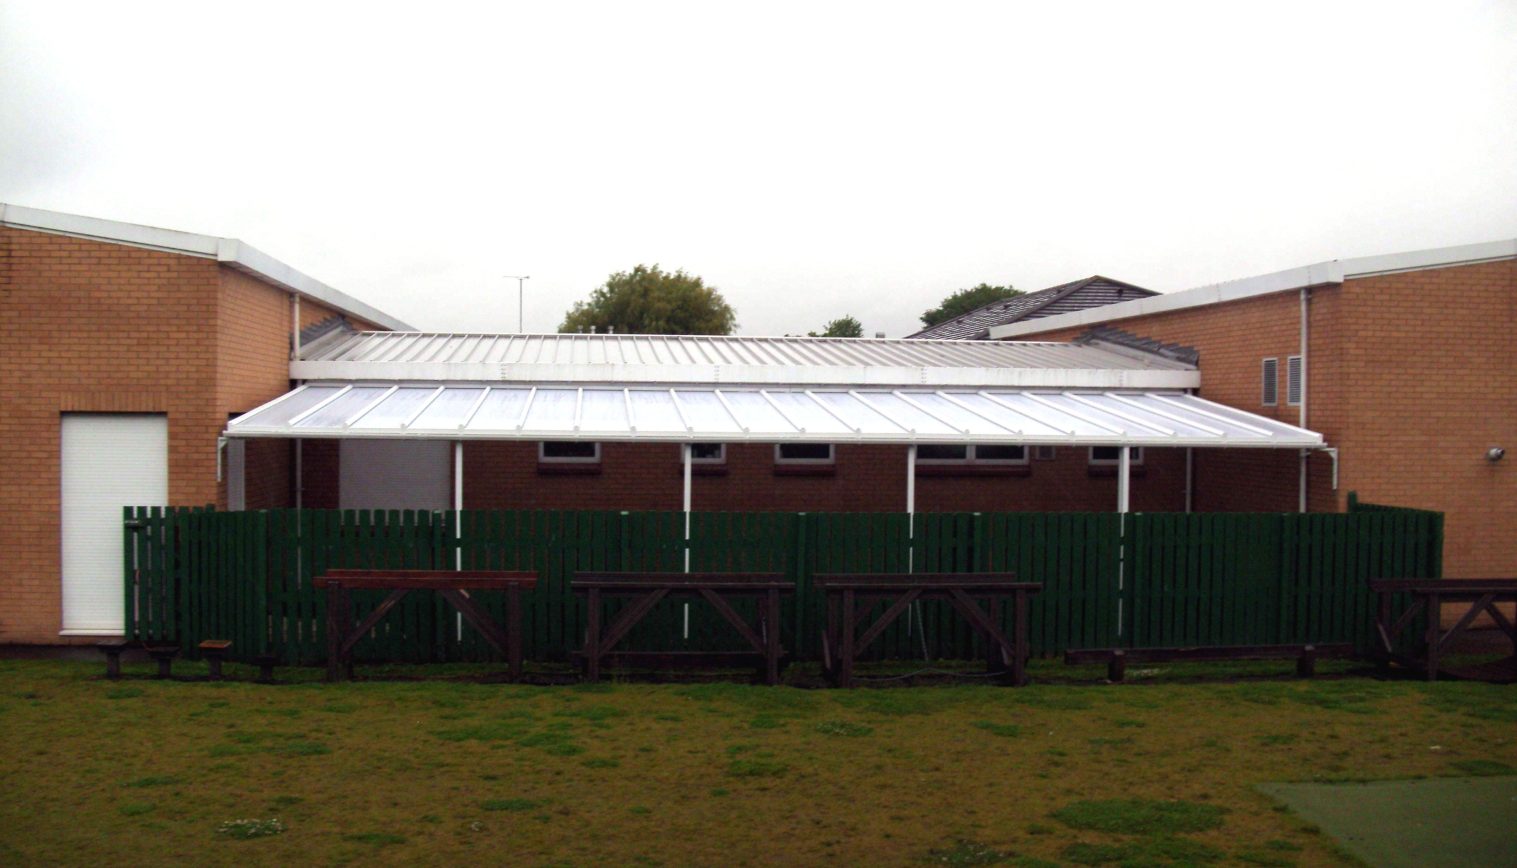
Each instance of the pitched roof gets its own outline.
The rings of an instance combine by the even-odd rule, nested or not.
[[[911,339],[958,339],[981,340],[989,338],[989,328],[1012,322],[1061,314],[1154,295],[1158,293],[1134,285],[1096,275],[1088,278],[995,302],[907,336]]]

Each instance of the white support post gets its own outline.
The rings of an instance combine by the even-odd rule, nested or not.
[[[453,456],[454,474],[453,495],[455,542],[455,570],[462,571],[461,518],[463,506],[463,441],[454,441]],[[457,641],[462,641],[463,628],[461,612],[456,615],[456,623]]]
[[[1130,487],[1131,447],[1123,446],[1120,450],[1118,470],[1118,512],[1124,514],[1130,512]]]
[[[692,475],[693,445],[687,442],[682,445],[683,500],[684,522],[684,572],[690,573],[690,555],[692,488]],[[684,639],[689,640],[689,605],[687,601],[683,606],[682,621],[682,635]]]

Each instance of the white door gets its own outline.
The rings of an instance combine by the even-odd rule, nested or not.
[[[447,441],[417,440],[352,439],[340,441],[339,506],[343,509],[396,509],[441,510],[450,509],[450,491],[451,443]]]
[[[165,415],[87,414],[63,414],[61,426],[61,512],[62,634],[119,635],[124,632],[123,546],[123,506],[166,506],[168,499],[168,429]]]

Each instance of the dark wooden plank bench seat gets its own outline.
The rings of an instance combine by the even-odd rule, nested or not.
[[[198,650],[208,665],[208,680],[217,681],[222,678],[222,662],[232,644],[231,640],[213,639],[205,639],[198,644]]]
[[[1441,655],[1482,613],[1487,614],[1512,643],[1513,655],[1508,660],[1485,669],[1448,673],[1482,680],[1517,681],[1517,625],[1501,611],[1497,604],[1517,604],[1517,578],[1432,579],[1381,579],[1369,580],[1368,586],[1378,597],[1376,620],[1377,662],[1385,670],[1393,660],[1411,669],[1423,669],[1428,680],[1437,680]],[[1419,658],[1398,654],[1394,649],[1398,636],[1414,623],[1419,613],[1428,616]],[[1443,606],[1450,603],[1466,605],[1464,610],[1447,630],[1442,627]],[[1393,596],[1399,593],[1410,594],[1412,604],[1398,615],[1393,614]]]
[[[96,643],[96,648],[105,654],[107,663],[106,678],[114,680],[120,678],[120,658],[122,653],[131,647],[132,643],[125,639],[110,639]]]
[[[411,590],[434,590],[447,601],[498,650],[507,657],[511,678],[520,678],[522,662],[521,637],[521,591],[535,588],[537,573],[528,571],[331,569],[313,579],[313,586],[327,591],[327,612],[328,680],[337,681],[345,674],[351,677],[353,647]],[[507,624],[504,629],[471,599],[467,591],[500,590],[506,593]],[[350,592],[355,589],[388,589],[390,593],[362,622],[354,623]]]
[[[1182,647],[1077,649],[1066,650],[1064,663],[1073,665],[1105,662],[1108,667],[1108,681],[1117,682],[1124,680],[1127,663],[1174,662],[1212,662],[1293,659],[1297,660],[1297,674],[1301,677],[1310,677],[1315,674],[1315,660],[1322,658],[1345,658],[1353,656],[1353,646],[1348,643],[1324,643],[1320,644],[1286,644],[1243,646],[1204,646]]]
[[[855,657],[879,637],[887,627],[919,599],[946,600],[986,642],[988,665],[1015,686],[1026,684],[1025,666],[1028,653],[1027,622],[1029,597],[1042,589],[1041,583],[1017,581],[1014,572],[993,573],[874,573],[816,574],[812,583],[826,595],[827,615],[822,637],[823,668],[838,687],[852,687]],[[1011,636],[1006,636],[1001,629],[1001,599],[1010,597],[1013,607]],[[888,604],[882,615],[871,624],[866,621],[870,610],[881,601]],[[986,599],[988,609],[982,609],[978,599]]]
[[[794,592],[794,584],[779,573],[700,572],[684,573],[645,572],[581,572],[571,578],[571,590],[587,596],[586,644],[582,653],[589,681],[598,679],[601,665],[607,658],[667,655],[671,652],[614,652],[615,646],[664,599],[671,594],[698,596],[710,604],[742,637],[762,661],[761,679],[769,685],[778,684],[779,662],[784,652],[779,643],[779,595]],[[759,601],[756,623],[751,625],[729,603],[731,597],[753,597]],[[602,630],[602,600],[609,595],[633,598]]]

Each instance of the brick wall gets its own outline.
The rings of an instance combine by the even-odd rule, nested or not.
[[[682,503],[682,468],[677,444],[602,443],[602,462],[593,474],[538,464],[536,443],[469,442],[464,449],[465,508],[679,510]],[[716,468],[696,464],[692,484],[692,507],[698,511],[904,511],[906,492],[906,446],[838,445],[835,466],[826,475],[800,475],[776,469],[772,444],[728,444],[726,465]],[[917,484],[917,509],[923,512],[960,511],[1114,511],[1116,504],[1116,476],[1108,469],[1090,470],[1085,449],[1061,448],[1053,461],[1032,461],[1024,475],[962,475],[937,467],[921,467]],[[1184,457],[1180,450],[1152,450],[1135,471],[1131,500],[1133,510],[1180,510],[1184,502]],[[312,508],[337,507],[338,450],[335,441],[307,441],[303,445],[304,503]]]
[[[1517,448],[1517,262],[1507,261],[1361,278],[1310,291],[1307,398],[1309,426],[1341,450],[1340,485],[1332,491],[1329,458],[1316,454],[1310,459],[1309,504],[1313,511],[1341,511],[1351,489],[1369,501],[1433,509],[1446,513],[1445,574],[1449,576],[1517,575],[1517,486],[1511,457],[1494,465],[1482,457],[1490,446]],[[1145,337],[1195,346],[1201,352],[1202,396],[1295,424],[1297,409],[1283,405],[1285,357],[1299,352],[1299,294],[1287,292],[1222,304],[1114,321],[1109,324]],[[1202,449],[1195,460],[1198,509],[1294,509],[1298,476],[1294,454]],[[1260,404],[1260,361],[1268,355],[1281,358],[1281,406],[1271,409]],[[1038,340],[1071,339],[1084,329],[1067,329],[1026,337]]]
[[[0,579],[0,643],[56,643],[61,622],[60,526],[61,412],[130,412],[167,414],[169,441],[169,499],[174,505],[225,503],[225,487],[217,482],[217,438],[230,415],[276,397],[288,388],[289,295],[209,259],[8,227],[0,227],[0,404],[0,444],[0,549],[6,556],[6,571]],[[256,506],[288,502],[288,444],[270,443],[250,447],[249,502]],[[332,313],[317,304],[305,303],[317,318]]]

